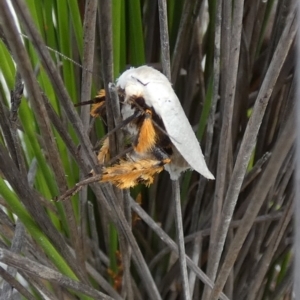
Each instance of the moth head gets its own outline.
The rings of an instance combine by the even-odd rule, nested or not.
[[[168,79],[160,72],[151,67],[147,66],[142,66],[137,68],[131,68],[123,73],[121,75],[117,80],[117,87],[125,91],[125,102],[129,102],[128,99],[139,98],[144,98],[145,102],[148,107],[156,107],[158,109],[156,112],[160,117],[160,113],[159,109],[160,105],[158,102],[161,102],[161,96],[164,96],[165,91],[170,89],[173,91],[170,83]]]
[[[118,78],[117,83],[117,88],[123,91],[124,91],[124,100],[126,103],[129,99],[136,98],[143,98],[144,96],[144,86],[133,75],[135,69],[130,69],[126,71]]]

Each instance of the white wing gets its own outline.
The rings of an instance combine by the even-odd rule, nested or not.
[[[158,101],[153,102],[154,109],[161,117],[167,132],[173,144],[192,168],[207,178],[214,179],[214,177],[208,169],[203,156],[199,143],[191,126],[176,95],[170,85],[167,89],[167,85],[160,83],[150,83],[148,87],[149,93],[152,96],[151,99],[156,95]],[[152,93],[156,90],[155,94]]]

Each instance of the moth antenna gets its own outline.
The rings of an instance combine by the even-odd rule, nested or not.
[[[156,158],[162,161],[164,161],[169,160],[169,156],[165,151],[158,147],[154,147],[152,150],[153,153]]]
[[[103,89],[101,89],[96,96],[92,99],[74,104],[75,107],[92,104],[92,109],[91,107],[90,115],[94,118],[101,116],[102,116],[104,110],[106,106],[105,103],[105,90]]]
[[[148,83],[144,83],[140,80],[137,78],[133,76],[131,76],[132,78],[136,80],[144,86],[147,86],[149,82]]]
[[[96,98],[93,99],[77,103],[74,104],[75,107],[79,107],[80,106],[94,104],[99,102],[100,101]]]
[[[83,68],[83,66],[74,60],[65,55],[58,51],[50,47],[45,45],[46,48],[50,51],[63,58],[64,59],[69,61],[72,62],[72,63],[85,71],[86,71],[99,77],[101,77],[98,74],[88,69]],[[29,40],[30,42],[30,38],[26,35],[22,33],[20,33],[21,36]]]

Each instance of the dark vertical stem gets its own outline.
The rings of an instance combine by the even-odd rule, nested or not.
[[[172,65],[171,76],[173,84],[175,84],[180,68],[181,64],[181,56],[182,58],[184,48],[186,44],[186,37],[188,36],[189,26],[192,19],[193,21],[192,14],[195,3],[195,0],[185,0],[184,3],[182,15],[179,28],[175,46],[173,53],[172,60]]]
[[[159,13],[160,33],[161,53],[162,68],[164,73],[169,80],[171,80],[170,58],[169,39],[168,27],[167,12],[167,7],[166,0],[159,0],[158,3]]]
[[[119,101],[118,96],[114,87],[111,83],[114,81],[113,68],[113,62],[112,21],[112,2],[109,0],[102,0],[99,7],[100,11],[100,34],[101,54],[101,58],[103,77],[106,96],[106,108],[108,132],[112,131],[119,123],[121,119]],[[123,296],[126,296],[128,300],[133,299],[133,294],[131,282],[130,268],[131,262],[131,251],[129,243],[123,235],[119,234],[120,249],[122,254],[122,260],[124,272]],[[109,136],[109,148],[111,157],[115,157],[119,153],[119,149],[123,146],[121,144],[122,142],[121,133],[115,133]],[[118,202],[122,204],[122,208],[124,212],[124,199],[122,191],[114,188],[114,193]],[[109,230],[115,230],[113,227]]]
[[[185,247],[184,238],[182,217],[180,195],[180,188],[179,179],[172,181],[172,186],[174,202],[175,210],[176,229],[178,242],[180,267],[183,287],[183,295],[185,300],[190,300],[190,290],[187,271],[187,267],[185,251]],[[163,72],[168,79],[171,80],[170,58],[169,49],[169,37],[168,32],[167,11],[166,0],[159,0],[158,4],[159,10],[160,31],[161,51],[161,58],[162,62]]]
[[[112,33],[112,5],[111,1],[107,0],[103,0],[99,2],[100,20],[100,33],[101,55],[101,61],[103,78],[106,95],[106,109],[107,119],[108,133],[115,128],[111,99],[109,89],[109,83],[113,83],[113,56]],[[115,134],[109,136],[110,142],[110,148],[111,156],[114,157],[117,153],[116,144],[116,140]]]
[[[295,155],[296,163],[295,190],[295,199],[294,226],[294,254],[295,258],[294,269],[294,285],[293,290],[295,299],[300,299],[300,100],[299,102],[300,96],[300,34],[298,29],[297,39],[297,51],[296,55],[297,59],[295,72],[297,80],[297,94],[296,99],[298,99],[296,109],[296,128],[297,132],[296,139],[296,153]],[[300,27],[300,19],[297,17],[297,26],[299,30]],[[300,11],[300,3],[298,0],[298,11]]]
[[[92,73],[88,70],[92,70],[93,66],[94,51],[97,8],[97,0],[87,0],[85,4],[85,8],[83,30],[84,43],[83,54],[83,68],[81,88],[81,103],[90,99],[92,81]],[[82,269],[85,270],[86,249],[87,245],[86,239],[87,235],[87,187],[85,187],[79,192],[80,200],[80,221],[77,232],[76,227],[71,225],[72,229],[71,230],[76,250],[76,257]],[[83,129],[87,132],[89,128],[90,115],[89,106],[81,106],[80,116],[83,124]],[[80,175],[81,179],[86,174],[81,173]],[[68,212],[73,208],[68,207]],[[74,231],[78,233],[74,237]]]
[[[85,5],[85,9],[83,31],[84,42],[83,55],[83,62],[82,67],[83,71],[82,75],[81,92],[81,103],[90,99],[90,95],[92,83],[92,74],[89,70],[93,69],[94,54],[95,36],[96,23],[97,7],[97,0],[87,0]],[[90,116],[89,106],[85,105],[81,107],[81,117],[83,125],[85,130],[88,130],[89,126]]]
[[[185,300],[187,300],[191,299],[190,294],[190,290],[187,271],[187,265],[185,251],[184,235],[183,231],[182,214],[181,210],[180,191],[179,180],[176,180],[172,181],[172,186],[175,209],[175,217],[177,236],[178,242],[179,258],[181,274],[182,278],[183,290],[183,295]]]

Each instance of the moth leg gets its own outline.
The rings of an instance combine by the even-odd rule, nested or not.
[[[170,156],[162,149],[158,147],[154,147],[151,152],[152,152],[152,153],[158,160],[162,161],[166,161],[170,160]],[[169,163],[168,161],[167,163]]]
[[[87,101],[82,102],[75,104],[75,108],[76,107],[84,105],[92,104],[92,107],[90,113],[92,117],[96,118],[97,117],[102,117],[100,116],[104,115],[105,109],[105,90],[103,89],[101,89],[98,93],[95,98]]]
[[[154,126],[152,118],[152,112],[150,109],[146,109],[144,115],[144,119],[139,131],[139,133],[136,145],[134,146],[134,150],[138,153],[145,153],[149,151],[154,147],[157,140],[157,135]]]

